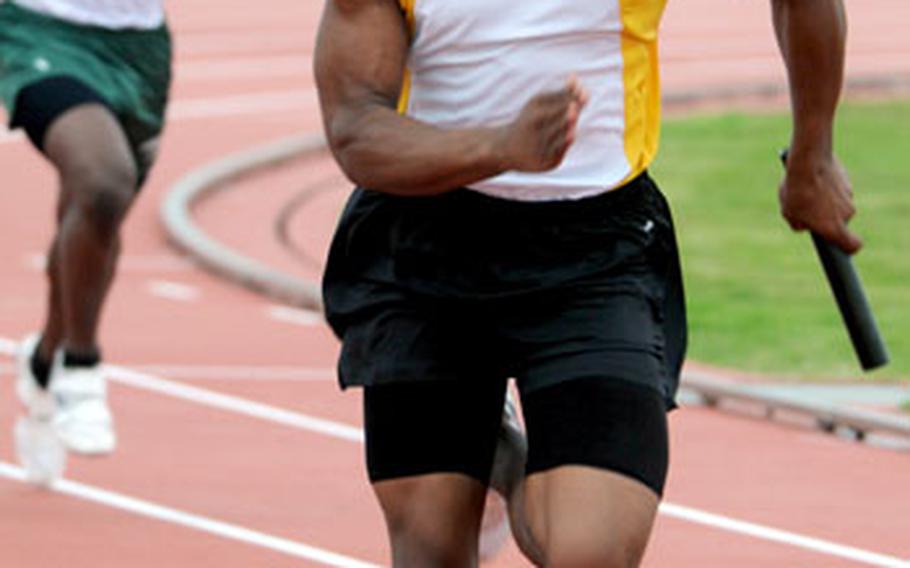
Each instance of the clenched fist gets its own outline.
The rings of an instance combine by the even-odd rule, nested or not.
[[[502,156],[504,169],[528,172],[541,172],[551,170],[559,165],[575,139],[575,132],[579,116],[588,99],[588,94],[575,77],[570,77],[562,89],[537,95],[528,102],[514,122],[500,129],[498,145]]]

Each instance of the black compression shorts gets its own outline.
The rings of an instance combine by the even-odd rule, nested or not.
[[[80,80],[67,76],[53,76],[24,87],[18,94],[15,113],[10,120],[11,127],[22,127],[35,147],[43,151],[47,132],[56,119],[73,108],[87,104],[97,104],[110,108],[106,100],[96,91]]]
[[[502,413],[505,383],[500,381],[446,381],[442,382],[402,383],[364,388],[364,405],[366,436],[367,468],[372,482],[435,473],[461,473],[486,484],[489,479]],[[613,471],[639,481],[657,494],[662,495],[668,468],[668,437],[665,405],[660,397],[649,389],[627,383],[588,378],[548,386],[521,397],[528,437],[529,453],[526,474],[531,475],[565,465],[581,465]]]

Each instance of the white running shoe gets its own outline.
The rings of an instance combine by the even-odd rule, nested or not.
[[[107,382],[100,364],[93,367],[67,367],[62,364],[62,358],[58,358],[54,367],[50,389],[57,407],[54,419],[55,431],[69,450],[83,455],[102,455],[112,453],[116,446],[116,436],[113,423],[113,418],[107,402]]]
[[[491,476],[491,489],[488,493],[481,528],[479,547],[479,554],[482,560],[489,560],[499,552],[506,543],[510,534],[508,504],[505,496],[510,495],[524,476],[524,468],[527,458],[527,441],[518,414],[516,402],[510,389],[508,390],[505,402]]]
[[[45,389],[40,386],[31,369],[31,359],[40,341],[40,335],[34,334],[25,338],[20,344],[17,350],[17,373],[16,388],[17,394],[27,411],[26,415],[19,417],[14,428],[14,439],[17,458],[25,470],[27,480],[31,483],[47,487],[63,476],[66,465],[66,448],[55,431],[53,423],[55,411],[55,405],[52,395]]]
[[[31,368],[31,359],[41,339],[40,334],[31,334],[21,341],[16,353],[17,369],[16,392],[21,402],[27,409],[30,416],[36,418],[49,420],[55,412],[54,400],[48,390],[41,387]]]
[[[66,449],[56,432],[51,420],[25,415],[18,418],[14,428],[14,438],[16,455],[26,474],[26,480],[30,483],[46,487],[50,487],[63,476],[66,467],[67,457]]]

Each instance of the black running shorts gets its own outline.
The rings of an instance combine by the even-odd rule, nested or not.
[[[604,384],[597,392],[650,393],[649,401],[657,401],[663,412],[673,407],[686,341],[686,318],[676,242],[669,207],[651,178],[644,173],[621,188],[583,200],[533,203],[497,199],[464,188],[434,197],[407,198],[361,189],[355,190],[342,215],[331,248],[323,283],[327,319],[343,344],[338,367],[341,385],[367,387],[367,435],[370,440],[369,405],[386,386],[427,384],[494,383],[500,392],[506,378],[515,377],[524,401],[534,394],[580,380]],[[607,427],[590,447],[601,447],[606,439],[622,447],[612,436],[630,424]],[[457,411],[471,417],[474,407],[467,401],[452,402]],[[542,439],[529,416],[530,443]],[[539,463],[570,460],[570,456],[542,456]],[[403,409],[412,393],[399,397]],[[381,464],[382,449],[372,462]]]
[[[579,201],[532,203],[501,200],[463,189],[435,197],[405,198],[359,189],[350,197],[332,244],[323,283],[327,319],[343,344],[339,365],[341,386],[448,380],[475,380],[480,377],[515,377],[523,393],[585,376],[629,382],[655,390],[672,407],[685,346],[686,322],[678,256],[670,213],[664,198],[647,174],[619,189]]]

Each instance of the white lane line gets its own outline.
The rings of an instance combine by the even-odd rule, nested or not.
[[[101,488],[69,480],[62,479],[55,482],[51,491],[155,520],[197,530],[226,539],[240,542],[328,566],[343,568],[374,568],[376,565],[323,549],[203,516],[183,511]],[[25,483],[25,475],[22,469],[11,464],[0,461],[0,477]]]
[[[270,318],[277,321],[308,327],[320,325],[324,323],[324,319],[321,314],[313,311],[297,309],[285,306],[273,305],[267,308],[267,313]]]
[[[364,436],[361,429],[345,424],[279,408],[250,400],[168,380],[114,365],[106,365],[108,377],[113,382],[213,408],[294,428],[348,441],[363,442]],[[0,352],[14,357],[18,343],[5,338],[0,338]]]
[[[134,371],[171,378],[194,381],[267,382],[288,382],[297,383],[334,382],[336,378],[336,370],[331,368],[314,368],[287,366],[225,365],[184,365],[140,364],[126,366]],[[16,371],[16,366],[9,364],[0,364],[0,375],[13,375]]]
[[[284,409],[238,397],[219,393],[213,391],[168,380],[114,365],[106,365],[110,380],[114,382],[178,399],[286,426],[348,441],[361,442],[365,439],[362,430],[353,426]]]
[[[736,519],[670,503],[662,503],[659,511],[666,516],[726,531],[749,536],[759,539],[788,545],[873,566],[896,568],[908,567],[910,564],[897,557],[877,553],[816,538]]]
[[[304,415],[205,390],[173,383],[113,366],[114,375],[112,379],[121,383],[214,407],[350,441],[363,442],[363,430],[348,425]],[[661,509],[662,514],[729,532],[809,550],[831,556],[843,558],[874,566],[901,567],[909,566],[897,558],[796,533],[762,526],[753,523],[669,503],[662,503]]]
[[[115,366],[108,366],[112,381],[203,405],[345,440],[363,443],[364,437],[361,429],[341,423],[318,418],[243,399],[169,381]],[[910,568],[909,564],[898,558],[793,532],[781,530],[670,503],[661,503],[661,514],[728,532],[813,551],[825,555],[847,559],[873,566],[883,566],[893,568]],[[16,343],[0,337],[0,353],[15,354]]]
[[[311,382],[333,382],[336,378],[336,370],[332,368],[311,368],[288,366],[208,365],[143,365],[137,366],[131,365],[127,367],[144,373],[191,380],[264,381]]]
[[[276,381],[299,382],[334,382],[336,375],[335,369],[327,368],[310,368],[300,367],[229,365],[159,365],[131,365],[127,367],[143,373],[190,380],[235,381]]]
[[[159,298],[182,302],[192,302],[197,300],[201,297],[201,292],[197,287],[177,282],[162,280],[152,280],[146,283],[146,291],[150,294]]]

